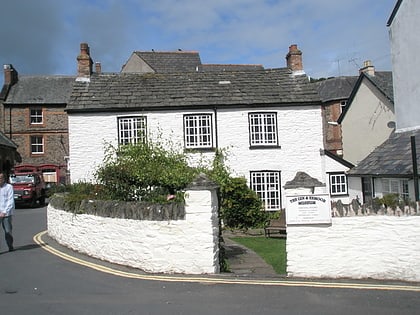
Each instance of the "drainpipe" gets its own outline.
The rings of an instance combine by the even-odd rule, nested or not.
[[[417,160],[416,145],[415,136],[411,136],[411,148],[412,154],[413,174],[414,187],[415,195],[415,201],[418,202],[419,200],[419,190],[418,173]]]

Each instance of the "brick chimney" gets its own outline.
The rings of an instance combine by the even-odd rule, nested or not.
[[[365,73],[371,76],[375,76],[375,68],[372,64],[370,60],[365,60],[367,61],[364,61],[363,67],[359,70],[359,74],[364,73]]]
[[[80,53],[77,58],[78,64],[77,82],[78,81],[89,81],[92,73],[92,70],[93,62],[90,56],[90,51],[89,47],[87,43],[81,43],[80,46]]]
[[[7,85],[11,85],[15,84],[18,80],[18,74],[11,64],[7,64],[5,65],[4,66],[4,84]]]
[[[296,44],[294,44],[289,47],[289,51],[287,55],[286,56],[287,67],[292,70],[293,74],[296,75],[300,75],[305,74],[304,70],[303,69],[302,56],[302,52],[298,49]]]

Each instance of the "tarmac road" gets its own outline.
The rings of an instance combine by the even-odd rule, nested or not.
[[[0,253],[0,313],[18,315],[27,314],[185,314],[344,314],[420,314],[420,286],[402,284],[400,287],[382,285],[376,289],[356,285],[352,288],[336,287],[330,283],[307,282],[275,280],[238,279],[234,276],[206,276],[200,277],[180,276],[148,275],[138,271],[97,262],[57,246],[43,236],[43,242],[35,242],[34,236],[46,229],[46,208],[28,209],[16,209],[14,220],[15,252],[7,253],[4,239],[1,232]],[[54,254],[48,248],[53,248],[58,251]],[[61,257],[57,253],[64,253]],[[93,265],[99,266],[96,270]]]

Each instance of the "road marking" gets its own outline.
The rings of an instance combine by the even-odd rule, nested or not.
[[[198,276],[163,275],[151,275],[139,274],[132,272],[123,271],[87,261],[83,260],[60,251],[52,247],[43,241],[41,237],[48,232],[46,230],[35,235],[33,240],[45,250],[56,256],[68,261],[96,270],[105,273],[117,276],[135,279],[154,281],[179,282],[201,283],[210,284],[229,284],[252,285],[277,286],[302,287],[330,288],[343,289],[377,290],[398,291],[405,291],[420,292],[420,286],[416,285],[403,285],[381,284],[350,283],[310,281],[290,280],[269,280],[247,279],[232,279],[215,275],[214,277]]]

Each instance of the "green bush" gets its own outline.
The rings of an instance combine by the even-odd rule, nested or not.
[[[224,160],[224,153],[220,150],[218,150],[213,161],[212,168],[208,173],[208,176],[220,186],[221,203],[220,208],[220,216],[225,226],[234,229],[245,229],[262,227],[265,225],[268,215],[266,211],[264,211],[262,202],[256,193],[247,186],[246,179],[241,177],[237,178],[231,176],[229,171],[225,165]]]
[[[193,179],[198,174],[198,170],[188,166],[186,155],[166,147],[159,143],[145,142],[146,143],[130,144],[118,147],[108,146],[103,165],[98,168],[95,175],[97,180],[104,188],[110,199],[129,201],[131,200],[156,201],[161,201],[168,195],[174,195],[178,191],[184,189]]]

